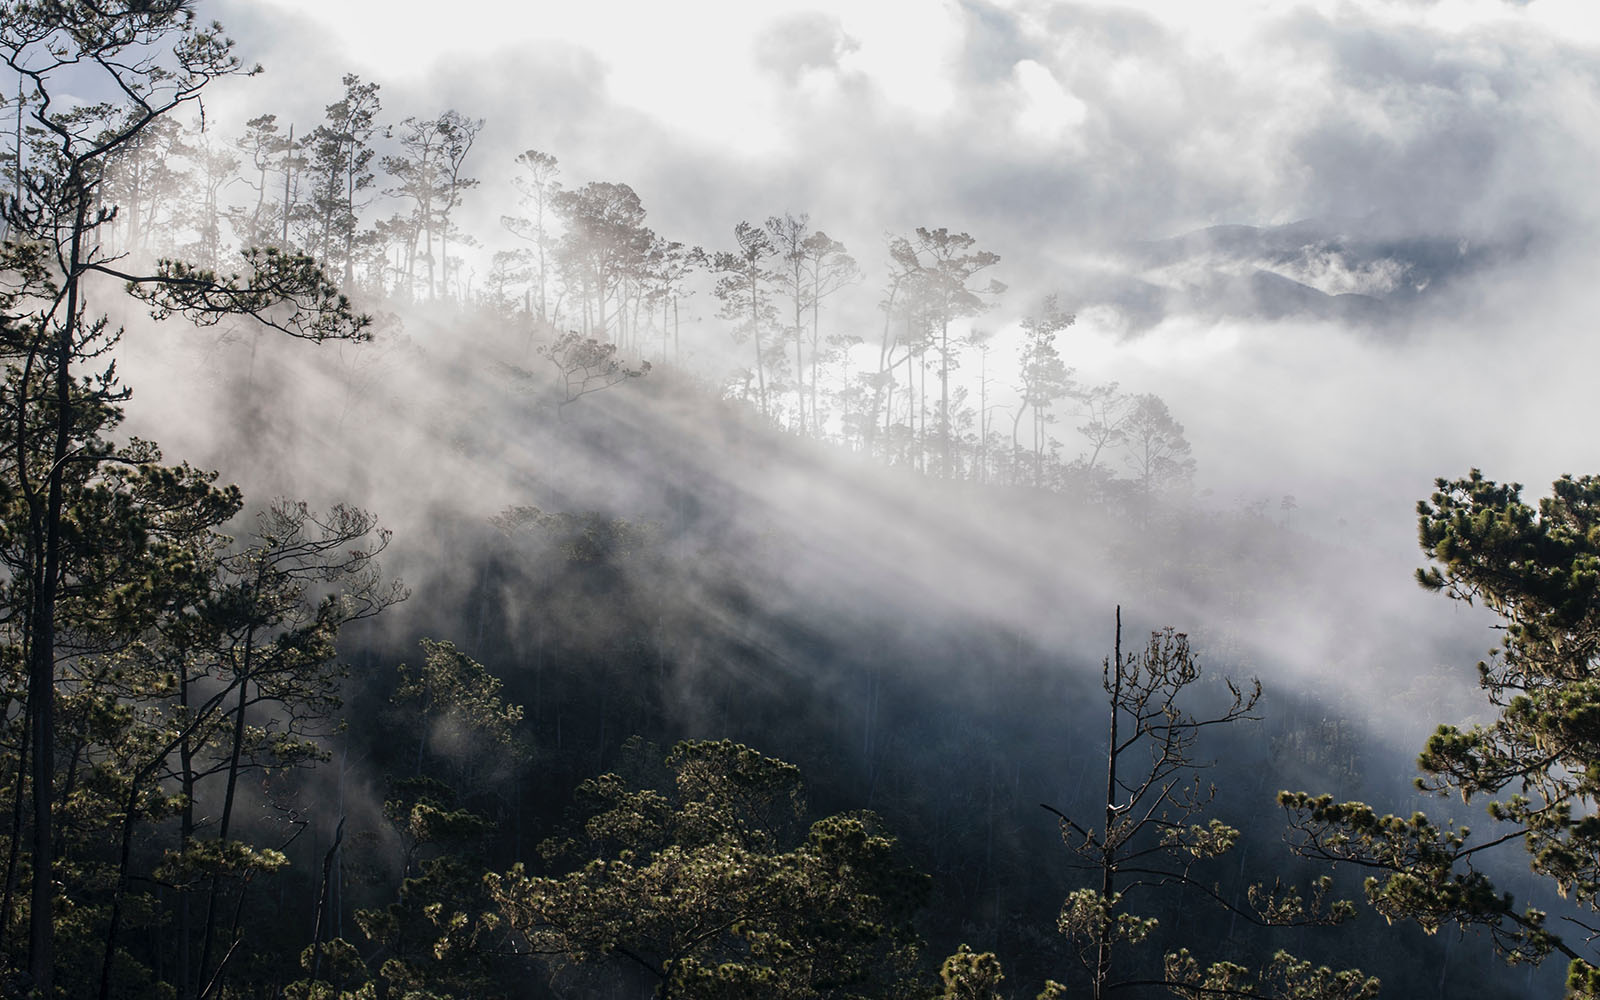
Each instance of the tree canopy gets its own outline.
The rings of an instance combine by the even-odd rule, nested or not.
[[[1408,818],[1379,814],[1368,805],[1302,793],[1283,793],[1299,851],[1310,856],[1359,864],[1377,871],[1366,882],[1367,899],[1386,917],[1412,920],[1431,931],[1448,924],[1486,928],[1496,948],[1512,961],[1538,961],[1555,951],[1571,960],[1570,985],[1577,996],[1600,996],[1600,957],[1587,930],[1570,939],[1554,932],[1540,909],[1518,905],[1482,871],[1481,854],[1499,846],[1522,843],[1532,872],[1586,912],[1600,908],[1600,684],[1595,674],[1600,636],[1600,478],[1563,476],[1535,506],[1523,500],[1520,483],[1497,484],[1473,469],[1465,479],[1438,480],[1433,495],[1418,504],[1419,540],[1433,564],[1416,572],[1423,587],[1495,612],[1503,639],[1478,666],[1479,684],[1496,715],[1491,721],[1463,728],[1445,723],[1434,730],[1418,759],[1420,789],[1485,802],[1492,833],[1475,839],[1467,827],[1441,826],[1420,812]]]
[[[633,787],[617,773],[587,781],[579,792],[588,816],[579,835],[546,843],[545,852],[577,863],[565,876],[533,876],[519,866],[489,882],[503,914],[533,954],[622,962],[645,976],[662,999],[719,997],[832,998],[893,995],[915,944],[910,919],[926,894],[926,878],[907,867],[874,815],[862,812],[833,815],[806,825],[798,770],[791,765],[726,740],[681,742],[666,759],[673,785],[663,789]]]

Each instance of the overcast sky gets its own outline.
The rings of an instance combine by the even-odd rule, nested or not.
[[[483,0],[218,0],[206,4],[241,41],[242,53],[267,65],[267,81],[229,90],[247,105],[313,121],[349,70],[382,84],[389,116],[430,115],[451,106],[489,121],[476,165],[488,195],[509,172],[511,155],[533,146],[558,156],[568,183],[621,179],[639,190],[659,232],[696,243],[720,239],[736,220],[789,209],[810,211],[817,225],[869,238],[919,225],[960,227],[1043,259],[1108,240],[1157,238],[1216,223],[1283,223],[1310,216],[1371,218],[1409,229],[1480,235],[1516,218],[1571,218],[1573,196],[1587,187],[1596,139],[1596,50],[1600,21],[1583,0],[1380,0],[1294,3],[1277,0],[1196,3],[864,2],[659,3],[628,0],[518,6]]]

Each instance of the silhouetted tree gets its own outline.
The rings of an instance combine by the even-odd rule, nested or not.
[[[923,300],[928,328],[939,351],[941,476],[948,478],[951,474],[952,424],[950,406],[949,374],[956,366],[949,335],[951,323],[958,318],[975,315],[987,307],[984,296],[998,295],[1006,287],[998,281],[990,281],[987,286],[976,287],[972,284],[978,273],[1000,263],[999,254],[975,249],[976,239],[966,233],[952,233],[945,228],[931,229],[919,227],[911,238],[897,242],[892,248],[902,266],[915,271],[917,278],[914,287]]]
[[[531,217],[501,216],[502,225],[515,235],[532,244],[537,285],[534,313],[541,323],[554,322],[554,316],[549,304],[549,270],[547,256],[554,246],[553,236],[548,229],[556,195],[561,191],[558,162],[555,156],[530,148],[517,156],[516,162],[525,171],[513,179],[520,193],[522,205],[532,211]]]
[[[282,133],[276,115],[266,114],[248,120],[244,134],[235,141],[235,146],[246,159],[246,164],[255,177],[240,178],[255,194],[253,205],[232,207],[225,212],[236,235],[244,247],[260,247],[276,245],[285,250],[287,238],[286,226],[294,205],[294,174],[301,164],[292,135],[292,125],[287,136]]]
[[[1102,452],[1123,442],[1127,436],[1126,424],[1136,409],[1137,397],[1123,393],[1116,381],[1082,389],[1075,395],[1080,407],[1080,415],[1088,421],[1076,428],[1088,441],[1092,449],[1083,461],[1084,468],[1091,472],[1096,469]]]
[[[1098,824],[1084,824],[1047,805],[1060,821],[1061,836],[1096,883],[1068,894],[1057,927],[1078,946],[1093,1000],[1136,986],[1161,986],[1181,997],[1242,997],[1293,1000],[1367,1000],[1377,995],[1378,983],[1355,970],[1336,972],[1279,953],[1260,974],[1230,961],[1203,967],[1185,950],[1166,955],[1159,978],[1118,972],[1113,960],[1122,945],[1138,945],[1151,935],[1159,923],[1132,910],[1135,895],[1177,890],[1259,925],[1293,926],[1337,923],[1353,915],[1353,905],[1340,899],[1324,905],[1332,880],[1318,879],[1311,901],[1279,885],[1249,887],[1249,908],[1237,907],[1195,872],[1196,864],[1220,856],[1235,846],[1240,831],[1204,814],[1216,790],[1200,781],[1200,772],[1211,765],[1197,757],[1198,737],[1207,730],[1251,720],[1261,693],[1259,681],[1242,686],[1225,679],[1227,698],[1217,710],[1199,714],[1189,707],[1202,672],[1186,636],[1169,628],[1153,634],[1143,652],[1123,655],[1119,607],[1113,655],[1104,661],[1103,680],[1109,711],[1103,812]],[[1040,1000],[1067,996],[1067,987],[1050,980]]]
[[[1152,394],[1144,394],[1135,398],[1131,411],[1120,427],[1127,465],[1134,475],[1142,496],[1147,499],[1159,492],[1185,486],[1192,480],[1196,464],[1190,455],[1190,445],[1184,435],[1184,426],[1173,418],[1164,401]]]
[[[627,335],[624,282],[638,279],[655,235],[644,225],[645,211],[634,191],[626,184],[591,182],[574,191],[557,191],[550,201],[566,228],[559,246],[560,265],[569,288],[576,288],[583,304],[581,333],[622,345]]]
[[[764,229],[781,264],[771,272],[790,308],[790,323],[785,329],[783,338],[793,342],[795,351],[796,426],[801,435],[806,433],[806,403],[803,348],[806,340],[804,319],[809,300],[810,283],[807,272],[807,256],[805,245],[811,235],[808,214],[790,215],[768,217]]]
[[[311,181],[310,200],[301,208],[304,221],[304,247],[319,260],[339,265],[345,286],[353,284],[361,212],[371,198],[366,194],[376,180],[369,167],[376,151],[370,143],[380,130],[375,119],[380,110],[377,83],[363,83],[355,73],[343,76],[344,97],[326,107],[326,121],[306,137]]]
[[[440,196],[437,207],[437,215],[442,271],[441,278],[448,284],[450,273],[449,247],[452,236],[464,245],[471,245],[475,242],[471,236],[456,229],[452,221],[452,213],[461,204],[464,191],[478,185],[478,180],[464,175],[465,162],[484,124],[484,119],[471,119],[452,109],[445,112],[436,120],[440,142]]]
[[[770,360],[764,336],[776,319],[776,310],[771,301],[770,287],[775,273],[768,268],[767,261],[778,252],[766,231],[748,222],[739,222],[735,228],[736,251],[720,251],[713,257],[713,269],[720,275],[714,292],[722,304],[721,317],[733,322],[735,340],[752,342],[754,353],[753,377],[756,383],[758,408],[764,418],[770,416],[767,373]]]
[[[1052,420],[1049,410],[1056,401],[1073,392],[1072,369],[1065,365],[1055,344],[1056,336],[1075,322],[1075,316],[1061,311],[1055,295],[1047,296],[1039,312],[1024,319],[1022,325],[1024,340],[1020,364],[1019,405],[1014,416],[1012,440],[1014,456],[1019,453],[1019,427],[1025,413],[1032,417],[1034,454],[1034,486],[1043,486],[1043,462],[1047,438],[1047,426]],[[1014,469],[1021,462],[1014,457]]]
[[[672,358],[677,361],[680,353],[680,308],[683,301],[694,294],[688,280],[695,271],[705,268],[709,262],[705,251],[699,246],[690,247],[678,242],[661,240],[657,238],[650,254],[649,278],[652,286],[649,295],[662,311],[662,359],[667,357],[667,340],[670,333],[672,344]]]
[[[808,302],[811,313],[809,353],[811,372],[810,395],[814,424],[819,420],[819,369],[824,357],[821,330],[821,308],[823,301],[859,279],[860,272],[856,261],[847,253],[844,245],[820,230],[810,235],[799,248],[804,256],[805,270],[809,279]],[[802,373],[797,370],[797,380]],[[847,338],[852,343],[856,338]]]
[[[616,345],[601,342],[570,331],[539,351],[558,371],[561,380],[562,396],[557,405],[562,408],[584,396],[610,387],[628,379],[641,377],[649,373],[651,366],[647,360],[631,368],[619,357]]]

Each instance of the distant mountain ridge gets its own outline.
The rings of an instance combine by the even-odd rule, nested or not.
[[[1128,243],[1112,251],[1109,273],[1085,274],[1074,295],[1081,308],[1106,305],[1121,315],[1130,333],[1139,333],[1174,315],[1276,320],[1298,317],[1383,328],[1403,318],[1462,279],[1527,250],[1528,236],[1495,243],[1448,236],[1384,236],[1377,221],[1343,223],[1310,219],[1277,226],[1217,225],[1167,238]]]

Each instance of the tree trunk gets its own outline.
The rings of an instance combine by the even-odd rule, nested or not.
[[[941,326],[941,349],[940,383],[941,389],[941,476],[946,479],[950,478],[951,438],[951,426],[949,406],[949,364],[948,317]]]
[[[1117,817],[1116,801],[1118,788],[1117,783],[1119,703],[1122,683],[1122,662],[1120,649],[1121,631],[1120,604],[1116,610],[1116,627],[1113,659],[1111,665],[1111,714],[1109,730],[1108,761],[1104,816],[1105,824],[1102,834],[1102,875],[1100,892],[1103,906],[1109,907],[1115,888],[1116,867],[1112,829]],[[1093,986],[1093,1000],[1104,1000],[1109,984],[1111,956],[1111,927],[1097,925],[1097,952]]]
[[[758,385],[758,395],[761,415],[764,419],[768,417],[768,410],[763,360],[760,336],[758,287],[756,273],[756,263],[751,261],[750,289],[752,316],[751,338],[754,345],[756,358],[756,370]]]
[[[54,660],[56,600],[62,577],[62,529],[65,471],[73,423],[71,362],[81,307],[78,265],[82,258],[82,238],[87,225],[88,194],[75,165],[66,180],[77,201],[68,261],[65,308],[55,346],[55,420],[52,459],[44,508],[39,510],[37,494],[30,498],[30,543],[36,545],[42,534],[44,546],[38,569],[29,623],[29,697],[33,742],[33,867],[30,891],[29,972],[38,995],[49,998],[53,993],[53,919],[54,889],[52,869],[55,852],[53,804],[55,722]]]
[[[328,916],[331,899],[330,884],[335,860],[341,843],[346,818],[342,816],[337,826],[333,842],[324,857],[322,867],[322,876],[313,931],[313,953],[310,974],[311,981],[315,982],[319,976],[323,942],[329,922]]]
[[[25,103],[25,79],[22,74],[18,74],[15,123],[14,128],[14,196],[20,205],[23,196],[24,188],[23,157],[23,122]],[[10,224],[6,222],[6,227],[0,237],[10,236]]]
[[[801,436],[806,435],[804,362],[802,352],[804,338],[803,303],[800,290],[803,276],[799,259],[795,261],[794,280],[794,323],[793,330],[796,346],[796,393],[798,412],[798,426]]]
[[[230,831],[232,810],[234,806],[245,731],[250,671],[252,666],[254,628],[250,627],[246,632],[244,643],[244,662],[239,683],[238,701],[235,708],[234,728],[222,810],[218,824],[217,841],[225,841]],[[221,878],[214,875],[210,884],[202,936],[202,949],[199,970],[199,981],[204,981],[211,958],[217,921],[217,908]]]
[[[17,750],[18,755],[14,779],[11,826],[5,871],[3,896],[0,900],[0,950],[2,950],[12,919],[18,885],[20,851],[23,838],[24,790],[27,785],[32,714],[31,707],[25,707],[24,724]]]
[[[186,732],[179,744],[180,786],[184,801],[180,816],[179,842],[180,852],[186,852],[192,843],[195,828],[194,807],[196,776],[193,767],[195,748]],[[181,1000],[193,1000],[195,985],[191,980],[192,942],[193,935],[191,897],[186,888],[178,891],[178,995]],[[190,692],[190,679],[186,671],[180,671],[180,704],[187,718],[191,707]]]
[[[284,196],[282,206],[282,219],[281,248],[287,251],[289,247],[289,226],[292,209],[292,181],[294,174],[294,126],[291,122],[288,134],[287,145],[285,153],[285,173]]]
[[[138,817],[137,801],[139,787],[148,779],[155,766],[154,762],[133,776],[124,807],[120,836],[118,871],[104,938],[102,966],[98,996],[100,1000],[109,1000],[112,988],[112,976],[123,901],[130,880],[131,856],[134,825]]]
[[[821,264],[820,260],[815,264],[812,300],[811,361],[811,384],[810,389],[812,420],[814,426],[818,421],[818,386],[820,331],[820,277],[815,269],[820,269]]]

